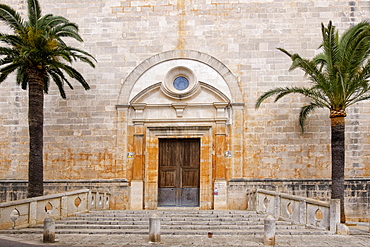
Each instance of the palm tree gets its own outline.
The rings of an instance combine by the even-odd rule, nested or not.
[[[276,96],[275,102],[289,94],[295,93],[300,94],[309,99],[309,103],[301,108],[299,117],[299,121],[303,133],[305,120],[310,113],[319,108],[326,108],[330,110],[331,128],[331,148],[332,176],[331,197],[334,199],[340,199],[341,205],[341,222],[345,223],[344,200],[344,178],[345,156],[345,126],[346,108],[358,102],[366,100],[370,98],[370,89],[369,85],[370,71],[370,24],[367,20],[349,28],[339,37],[338,33],[330,20],[326,28],[322,23],[322,52],[311,60],[301,58],[298,54],[292,54],[281,48],[277,48],[292,59],[292,63],[290,70],[298,68],[304,71],[310,82],[310,87],[281,87],[267,91],[259,97],[256,103],[256,108],[260,107],[263,101],[271,96]]]
[[[76,24],[69,22],[66,18],[49,14],[42,16],[40,6],[37,0],[28,0],[28,20],[22,19],[21,15],[9,6],[0,3],[0,20],[13,30],[13,34],[0,33],[0,40],[3,44],[0,48],[0,83],[4,81],[10,73],[16,72],[16,81],[25,91],[28,87],[29,99],[28,117],[29,125],[29,164],[28,187],[28,197],[40,196],[43,195],[43,111],[44,93],[48,92],[50,80],[54,81],[58,87],[62,98],[67,98],[64,89],[64,84],[67,84],[72,90],[73,88],[66,76],[76,79],[86,90],[90,88],[82,75],[75,69],[69,65],[74,61],[80,61],[85,62],[94,67],[94,57],[85,51],[69,46],[63,40],[64,36],[81,42],[83,41],[78,32],[78,27]]]

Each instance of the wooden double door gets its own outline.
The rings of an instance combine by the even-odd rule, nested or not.
[[[200,174],[200,138],[185,138],[183,139],[159,139],[159,171],[158,194],[158,206],[173,207],[194,207],[199,206]]]

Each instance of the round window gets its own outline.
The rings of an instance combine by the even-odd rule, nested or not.
[[[175,99],[183,99],[188,98],[195,94],[199,90],[200,86],[197,80],[195,75],[189,68],[181,66],[177,66],[170,69],[166,74],[162,84],[161,85],[161,91],[168,96]]]
[[[175,89],[179,90],[183,90],[187,89],[189,85],[189,81],[186,77],[180,76],[174,79],[176,80],[173,81],[173,85]]]

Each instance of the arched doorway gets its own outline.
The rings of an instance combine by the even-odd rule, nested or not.
[[[243,115],[243,104],[234,100],[242,98],[235,78],[223,64],[209,55],[193,51],[173,51],[154,56],[145,61],[134,70],[125,81],[122,87],[117,107],[118,113],[118,144],[117,149],[121,159],[117,162],[122,162],[123,174],[131,180],[131,191],[130,200],[132,209],[155,209],[162,206],[195,206],[201,209],[227,209],[227,178],[239,169],[234,165],[234,159],[241,160],[242,136],[234,136],[235,125],[240,129],[242,125]],[[187,149],[181,146],[190,144],[189,142],[194,142],[192,149]],[[170,164],[169,160],[178,160],[177,164]],[[176,145],[181,151],[172,149]],[[200,157],[191,160],[194,155]],[[196,152],[192,157],[191,152]],[[193,160],[199,160],[198,164]]]

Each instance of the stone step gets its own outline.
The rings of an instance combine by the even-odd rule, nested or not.
[[[242,213],[235,214],[189,214],[191,213],[185,214],[187,213],[168,214],[160,212],[151,211],[151,213],[144,214],[122,213],[117,214],[112,213],[102,214],[93,213],[89,214],[79,214],[78,217],[94,217],[119,218],[130,218],[128,217],[135,218],[147,218],[149,217],[155,213],[158,217],[163,218],[172,218],[174,217],[178,218],[182,217],[185,218],[261,218],[261,215],[247,213],[249,214],[240,214]]]
[[[216,218],[193,218],[189,217],[185,218],[181,217],[159,217],[161,220],[163,222],[180,221],[184,223],[193,222],[249,222],[262,223],[263,225],[263,218],[251,218],[247,220],[243,218],[220,218],[222,217]],[[134,222],[148,222],[150,217],[142,217],[138,218],[134,217],[94,217],[96,216],[92,217],[84,216],[86,217],[74,217],[68,218],[68,220],[81,221],[95,221],[93,222],[107,221],[114,222],[112,221],[127,222],[131,221]],[[62,219],[65,220],[67,219]]]
[[[232,230],[226,229],[206,229],[202,230],[198,229],[181,229],[177,230],[171,229],[161,229],[161,235],[207,235],[210,231],[214,235],[250,235],[263,236],[263,229],[259,229],[239,230],[235,229],[231,231]],[[56,229],[56,234],[113,234],[111,235],[120,234],[127,234],[146,235],[150,232],[148,229]],[[276,231],[276,235],[329,235],[332,234],[328,231],[324,231],[312,229],[306,229],[292,230],[287,230]],[[26,229],[12,230],[1,230],[0,234],[36,234],[43,235],[43,228],[24,228]]]
[[[257,221],[255,222],[263,221],[265,215],[259,214],[249,211],[182,211],[178,212],[174,211],[159,211],[152,210],[148,211],[96,211],[88,213],[83,213],[79,214],[74,217],[67,217],[68,221],[84,220],[89,221],[149,221],[149,218],[155,213],[163,222],[168,221],[223,221],[227,222],[238,221]]]
[[[193,214],[191,215],[200,214],[213,214],[217,215],[226,214],[224,215],[231,214],[249,214],[253,215],[258,214],[254,211],[240,210],[106,210],[102,211],[91,211],[87,214],[115,214],[113,215],[122,214],[151,214],[154,212],[164,214]],[[85,213],[80,213],[83,214]]]
[[[161,220],[161,225],[182,225],[186,224],[191,225],[248,225],[263,225],[263,221],[185,221],[178,219],[174,219],[172,220]],[[134,221],[126,221],[116,220],[112,221],[102,220],[96,221],[90,220],[74,219],[72,220],[62,220],[57,222],[57,224],[76,225],[98,224],[103,225],[148,225],[150,220]],[[279,225],[292,225],[292,222],[282,221],[277,221],[276,224]]]
[[[220,215],[225,214],[223,215],[233,214],[231,215],[240,214],[244,215],[248,214],[253,215],[258,214],[254,211],[240,210],[176,210],[144,210],[106,210],[102,211],[91,211],[87,214],[112,214],[116,215],[121,214],[136,214],[134,215],[140,214],[144,215],[147,214],[151,214],[155,212],[159,214],[189,214],[194,215],[198,214],[207,215]]]
[[[193,210],[169,211],[150,210],[146,211],[96,211],[88,213],[82,213],[73,217],[69,217],[56,222],[56,234],[148,234],[149,230],[149,219],[155,212],[161,223],[161,234],[166,235],[203,235],[209,232],[218,235],[263,235],[265,215],[254,212],[238,210],[239,211],[221,211],[201,210],[197,211]],[[276,221],[276,231],[278,235],[323,234],[327,234],[330,232],[314,229],[306,229],[304,226],[296,225],[286,221]],[[31,228],[0,231],[0,233],[19,233],[30,234],[35,233],[42,234],[43,230],[43,226],[39,225]]]
[[[179,230],[188,229],[231,229],[229,230],[236,229],[242,229],[246,230],[251,229],[262,229],[265,227],[262,225],[205,225],[207,224],[201,225],[165,225],[161,224],[161,229],[181,229]],[[148,225],[109,225],[93,224],[81,225],[61,224],[57,224],[55,229],[148,229]],[[278,224],[277,229],[302,229],[303,227],[293,225],[289,226],[284,226],[286,225],[280,226]]]

